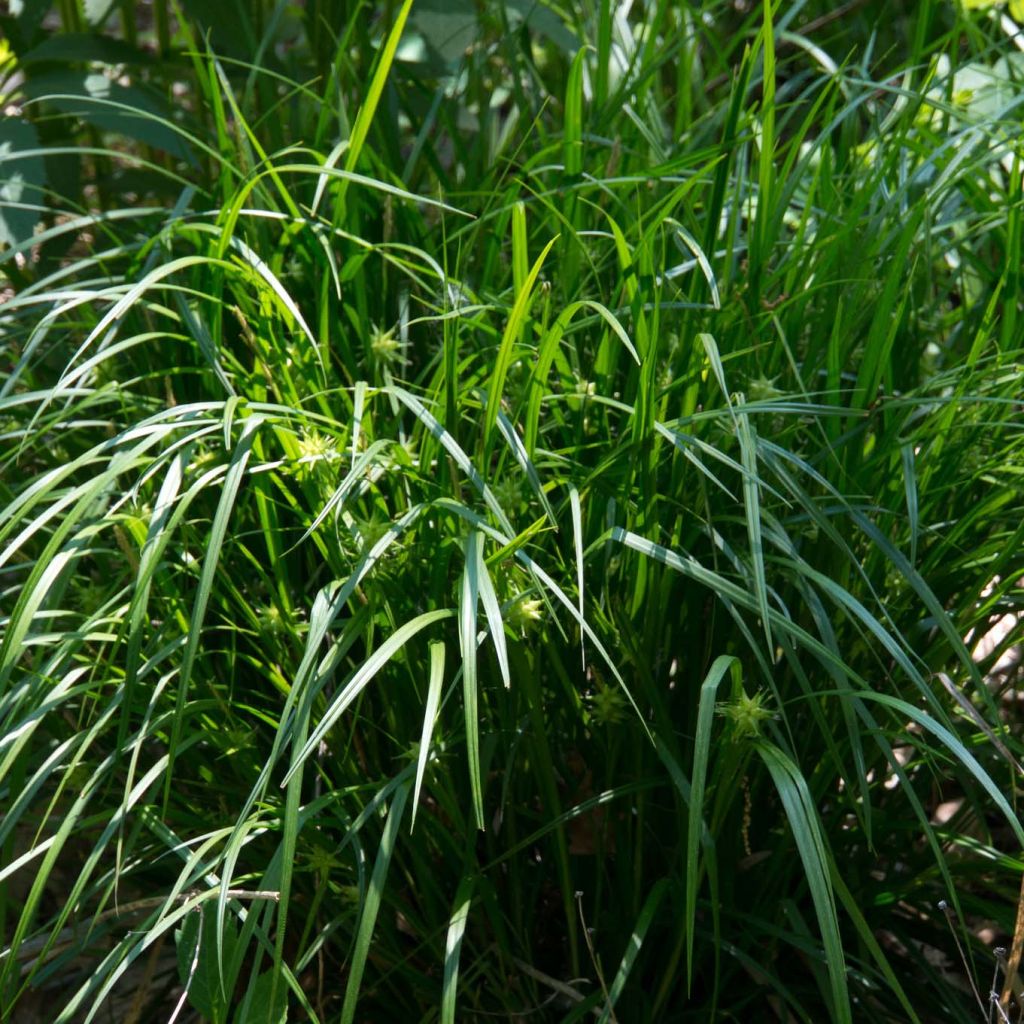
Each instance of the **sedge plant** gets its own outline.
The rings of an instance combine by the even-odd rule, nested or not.
[[[1021,22],[1013,4],[812,3],[466,4],[176,4],[61,4],[56,14],[10,13],[3,93],[17,114],[3,161],[5,246],[0,263],[0,1013],[10,1020],[172,1019],[216,1022],[525,1019],[560,1021],[979,1021],[979,1009],[951,952],[946,902],[971,967],[991,964],[987,934],[1009,943],[1017,913],[1024,833],[1016,808],[1022,540]],[[998,618],[1014,624],[981,656],[976,643]]]

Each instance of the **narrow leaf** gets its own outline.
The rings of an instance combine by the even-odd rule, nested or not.
[[[409,792],[409,787],[406,783],[396,791],[385,825],[369,885],[362,907],[354,948],[350,965],[341,1017],[342,1024],[353,1024],[361,983],[370,949],[374,929],[381,903],[391,860],[398,835],[402,816]]]

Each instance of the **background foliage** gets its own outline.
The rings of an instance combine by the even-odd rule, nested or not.
[[[507,3],[19,2],[0,17],[0,287],[0,846],[0,1006],[11,1019],[104,1020],[471,1020],[985,1020],[1018,1013],[988,997],[1015,984],[1022,831],[1016,805],[1024,444],[1021,427],[1021,34],[1019,5],[924,3]],[[1011,960],[993,980],[995,943]],[[996,619],[1011,627],[977,647]]]

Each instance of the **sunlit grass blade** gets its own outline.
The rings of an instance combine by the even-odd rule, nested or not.
[[[496,592],[483,555],[483,537],[478,534],[479,542],[474,544],[474,556],[477,562],[476,577],[480,600],[483,605],[503,685],[507,688],[511,685],[504,621]]]
[[[286,785],[304,762],[312,755],[323,738],[349,706],[382,668],[412,637],[437,621],[453,616],[454,612],[448,609],[442,609],[422,614],[401,626],[369,656],[332,701],[305,743],[298,752],[290,768],[282,780],[282,785]]]
[[[577,584],[579,617],[582,621],[584,614],[584,566],[582,517],[580,501],[578,491],[572,486],[569,493],[575,557],[577,569],[576,584]],[[583,634],[581,630],[581,650],[582,670],[586,672],[586,652]]]
[[[464,542],[465,563],[461,583],[459,606],[459,637],[462,660],[463,694],[467,752],[467,766],[470,780],[474,818],[478,829],[483,831],[484,823],[479,738],[478,634],[477,619],[479,591],[480,552],[484,536],[474,531]]]
[[[443,1024],[454,1024],[456,1017],[456,1001],[459,971],[459,957],[473,897],[475,879],[471,876],[466,876],[460,883],[455,896],[454,904],[446,935],[443,971],[441,1011],[440,1019]]]
[[[345,169],[352,172],[358,165],[368,133],[372,124],[392,66],[406,22],[413,5],[413,0],[404,0],[394,17],[386,38],[379,52],[378,58],[364,98],[352,127],[348,147],[345,153]]]
[[[506,377],[512,361],[514,347],[534,297],[533,290],[541,270],[550,251],[557,241],[557,236],[547,243],[534,263],[522,287],[517,294],[500,342],[490,380],[482,441],[485,452],[490,450],[490,440],[497,418]]]
[[[439,704],[443,680],[446,648],[443,642],[435,641],[430,644],[430,670],[427,701],[424,711],[423,726],[417,757],[416,777],[413,792],[413,805],[411,814],[410,831],[414,828],[421,789],[427,762],[430,755],[430,746]]]

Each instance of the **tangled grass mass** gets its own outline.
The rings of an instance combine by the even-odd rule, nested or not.
[[[1024,829],[1019,811],[1024,590],[1024,4],[975,1],[392,0],[357,4],[331,0],[16,0],[0,13],[0,893],[0,1019],[6,1024],[376,1022],[1013,1022],[1024,1020]]]

